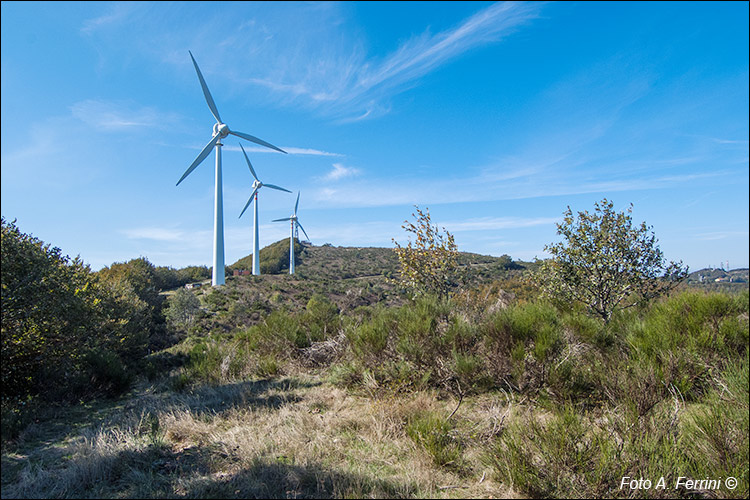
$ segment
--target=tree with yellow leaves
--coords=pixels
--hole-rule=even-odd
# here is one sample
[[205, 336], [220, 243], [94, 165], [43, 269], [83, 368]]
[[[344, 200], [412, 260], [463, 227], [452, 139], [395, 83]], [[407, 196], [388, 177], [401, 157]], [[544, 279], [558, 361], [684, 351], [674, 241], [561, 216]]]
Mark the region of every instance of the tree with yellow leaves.
[[402, 228], [415, 237], [414, 243], [410, 239], [406, 246], [402, 246], [394, 239], [395, 249], [400, 265], [400, 279], [399, 284], [416, 296], [432, 293], [442, 297], [447, 296], [457, 285], [458, 252], [453, 236], [443, 227], [444, 235], [438, 227], [432, 225], [428, 209], [421, 210], [415, 204], [416, 214], [412, 214], [416, 222], [404, 221]]

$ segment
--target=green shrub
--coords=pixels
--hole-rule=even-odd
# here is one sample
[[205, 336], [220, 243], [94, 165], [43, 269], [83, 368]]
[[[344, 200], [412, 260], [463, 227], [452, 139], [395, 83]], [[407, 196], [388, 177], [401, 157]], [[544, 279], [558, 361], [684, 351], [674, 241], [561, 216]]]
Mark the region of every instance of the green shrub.
[[169, 299], [165, 308], [165, 316], [170, 325], [177, 328], [189, 328], [201, 314], [200, 301], [193, 292], [181, 287]]
[[517, 491], [536, 497], [591, 498], [612, 496], [615, 478], [619, 481], [618, 474], [624, 473], [626, 465], [618, 463], [618, 449], [616, 443], [607, 432], [591, 425], [567, 405], [543, 422], [538, 418], [530, 416], [511, 425], [502, 435], [489, 455], [488, 460], [502, 480]]
[[351, 327], [347, 330], [346, 334], [353, 352], [356, 357], [366, 363], [376, 363], [382, 360], [382, 355], [386, 349], [391, 332], [395, 327], [395, 319], [393, 314], [384, 309], [378, 309], [370, 319], [357, 326]]
[[90, 387], [103, 392], [109, 396], [115, 396], [120, 394], [130, 387], [133, 378], [126, 368], [118, 355], [110, 351], [97, 350], [89, 352], [85, 355], [83, 360], [87, 371], [90, 376]]
[[[748, 482], [748, 356], [746, 351], [744, 358], [731, 362], [710, 391], [695, 403], [686, 403], [675, 385], [665, 386], [647, 362], [643, 362], [624, 376], [627, 386], [604, 416], [599, 412], [586, 413], [567, 405], [548, 416], [530, 414], [507, 427], [487, 457], [502, 481], [521, 493], [535, 497], [591, 498], [604, 497], [646, 497], [655, 498], [692, 497], [700, 493], [682, 488], [674, 490], [678, 477], [722, 479], [733, 477], [738, 480], [738, 489], [730, 490], [723, 481], [720, 490], [709, 492], [720, 497], [748, 498]], [[667, 485], [666, 489], [635, 490], [620, 487], [624, 477], [651, 479], [654, 483], [663, 476]], [[575, 367], [571, 365], [569, 373], [575, 374]]]
[[433, 412], [421, 412], [409, 418], [405, 428], [406, 433], [417, 445], [428, 453], [436, 465], [440, 466], [457, 465], [461, 457], [461, 443], [455, 436], [453, 423], [445, 418]]
[[196, 382], [222, 382], [221, 365], [224, 358], [224, 350], [221, 345], [211, 342], [200, 342], [193, 347], [189, 353], [185, 369], [186, 374], [191, 381]]
[[329, 336], [336, 333], [340, 327], [340, 322], [339, 309], [328, 297], [316, 293], [307, 301], [305, 314], [303, 315], [302, 322], [307, 331], [310, 341], [318, 341], [325, 340]]
[[749, 441], [750, 425], [748, 358], [746, 353], [744, 359], [730, 363], [720, 380], [719, 386], [712, 390], [703, 401], [706, 403], [691, 410], [682, 429], [685, 452], [689, 458], [691, 478], [722, 478], [733, 477], [738, 480], [738, 489], [728, 490], [723, 482], [720, 495], [726, 497], [747, 498], [749, 481], [748, 472]]
[[747, 293], [737, 298], [717, 293], [707, 294], [692, 292], [683, 292], [652, 306], [642, 314], [642, 319], [632, 314], [619, 319], [618, 324], [628, 347], [629, 367], [641, 365], [641, 369], [652, 372], [663, 387], [675, 386], [688, 401], [696, 400], [708, 389], [713, 369], [721, 369], [728, 359], [735, 359], [743, 354], [748, 344]]
[[563, 326], [557, 310], [549, 304], [545, 303], [530, 302], [508, 307], [492, 315], [484, 321], [480, 328], [487, 350], [486, 355], [492, 359], [488, 365], [496, 379], [513, 378], [518, 388], [539, 387], [545, 380], [553, 365], [553, 361], [564, 345], [563, 336]]

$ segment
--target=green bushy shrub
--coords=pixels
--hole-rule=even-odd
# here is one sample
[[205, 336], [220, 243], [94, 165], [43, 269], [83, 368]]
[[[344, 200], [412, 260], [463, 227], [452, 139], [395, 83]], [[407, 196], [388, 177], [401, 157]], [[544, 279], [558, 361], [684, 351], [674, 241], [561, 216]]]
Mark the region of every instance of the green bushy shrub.
[[367, 364], [374, 364], [382, 360], [382, 356], [388, 346], [390, 334], [395, 328], [396, 319], [394, 314], [384, 308], [379, 308], [370, 314], [371, 316], [358, 325], [352, 325], [346, 332], [350, 347], [356, 358], [361, 360]]
[[564, 407], [544, 421], [530, 416], [510, 426], [497, 442], [488, 459], [502, 480], [518, 491], [537, 497], [589, 498], [606, 497], [612, 494], [614, 477], [625, 470], [625, 465], [616, 465], [618, 450], [614, 440], [603, 430], [593, 427], [570, 407]]
[[97, 350], [89, 352], [85, 355], [83, 360], [90, 377], [90, 387], [103, 392], [109, 396], [114, 396], [119, 394], [129, 388], [133, 378], [118, 355], [110, 351]]
[[457, 465], [462, 455], [460, 440], [455, 436], [453, 423], [447, 419], [433, 412], [421, 412], [410, 417], [405, 428], [406, 433], [417, 445], [428, 453], [436, 465], [440, 466]]
[[306, 305], [306, 309], [301, 321], [307, 331], [308, 335], [310, 341], [321, 341], [336, 333], [340, 327], [341, 323], [338, 307], [326, 296], [319, 294], [314, 294], [308, 301]]

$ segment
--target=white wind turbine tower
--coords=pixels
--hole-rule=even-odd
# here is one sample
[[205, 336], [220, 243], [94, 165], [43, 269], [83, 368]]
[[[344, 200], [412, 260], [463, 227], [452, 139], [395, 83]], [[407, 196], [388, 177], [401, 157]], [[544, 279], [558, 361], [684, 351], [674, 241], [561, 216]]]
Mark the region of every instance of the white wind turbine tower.
[[254, 222], [253, 245], [253, 254], [252, 271], [253, 275], [260, 275], [259, 254], [258, 216], [258, 191], [264, 186], [274, 189], [291, 193], [291, 191], [275, 185], [262, 183], [258, 178], [242, 145], [240, 145], [251, 173], [255, 179], [252, 185], [253, 189], [252, 193], [247, 203], [243, 209], [239, 217], [241, 217], [252, 201], [255, 199], [254, 208]]
[[212, 286], [225, 284], [225, 276], [223, 211], [221, 153], [222, 139], [230, 134], [286, 154], [282, 149], [251, 135], [230, 130], [228, 126], [222, 122], [218, 111], [200, 70], [190, 51], [189, 52], [199, 79], [207, 104], [216, 121], [213, 127], [213, 137], [199, 154], [177, 183], [179, 185], [209, 154], [213, 147], [216, 151], [215, 176], [215, 206], [213, 253], [213, 267]]
[[309, 237], [304, 229], [298, 220], [297, 213], [300, 193], [299, 191], [292, 216], [285, 218], [273, 220], [273, 222], [287, 221], [291, 221], [290, 244], [290, 256], [289, 273], [294, 274], [295, 269], [294, 246], [294, 242], [295, 238], [298, 239], [298, 233], [297, 228], [301, 229], [309, 241]]

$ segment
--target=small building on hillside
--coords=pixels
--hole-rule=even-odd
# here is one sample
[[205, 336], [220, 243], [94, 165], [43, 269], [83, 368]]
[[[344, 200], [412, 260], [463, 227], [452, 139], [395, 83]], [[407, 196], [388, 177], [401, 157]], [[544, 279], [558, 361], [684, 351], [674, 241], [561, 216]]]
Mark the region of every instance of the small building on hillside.
[[251, 275], [251, 271], [249, 270], [234, 270], [233, 272], [233, 276], [247, 276]]
[[200, 283], [189, 283], [185, 285], [186, 290], [187, 289], [199, 288], [203, 285]]

